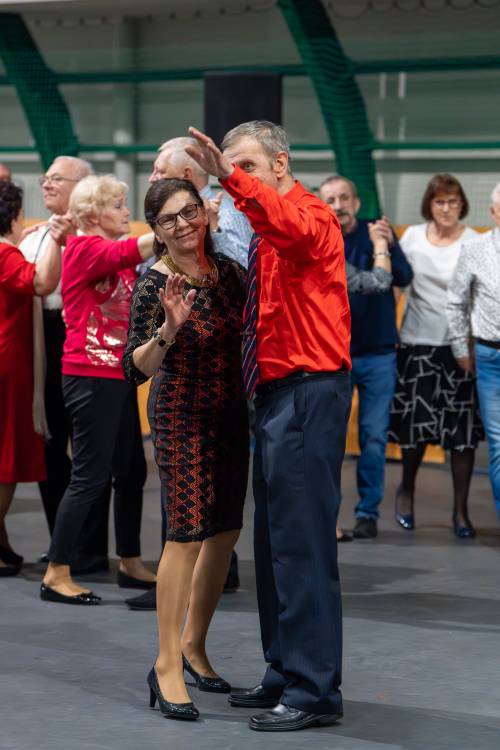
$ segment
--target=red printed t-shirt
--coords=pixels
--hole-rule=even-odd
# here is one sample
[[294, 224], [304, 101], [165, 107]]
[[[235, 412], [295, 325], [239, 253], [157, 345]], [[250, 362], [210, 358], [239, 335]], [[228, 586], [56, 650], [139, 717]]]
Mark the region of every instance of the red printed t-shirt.
[[284, 377], [296, 371], [318, 372], [351, 369], [350, 349], [350, 312], [348, 300], [343, 240], [339, 223], [327, 206], [298, 182], [286, 195], [282, 195], [236, 166], [233, 173], [220, 183], [234, 199], [235, 206], [247, 216], [254, 230], [261, 238], [258, 248], [257, 269], [258, 308], [257, 329], [257, 358], [260, 383]]
[[70, 236], [63, 255], [61, 286], [66, 334], [62, 364], [62, 374], [124, 379], [121, 360], [127, 337], [132, 290], [137, 276], [133, 267], [141, 261], [137, 239], [113, 241], [97, 236]]

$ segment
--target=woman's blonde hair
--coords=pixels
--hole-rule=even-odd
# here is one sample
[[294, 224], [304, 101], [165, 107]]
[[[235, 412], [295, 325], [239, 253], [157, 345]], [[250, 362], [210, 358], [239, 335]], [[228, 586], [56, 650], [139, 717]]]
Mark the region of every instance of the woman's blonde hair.
[[128, 188], [126, 184], [118, 180], [114, 175], [109, 174], [101, 176], [90, 175], [77, 183], [70, 197], [69, 206], [69, 210], [75, 218], [79, 227], [84, 228], [88, 227], [91, 219], [98, 219], [104, 208], [115, 198], [126, 195]]

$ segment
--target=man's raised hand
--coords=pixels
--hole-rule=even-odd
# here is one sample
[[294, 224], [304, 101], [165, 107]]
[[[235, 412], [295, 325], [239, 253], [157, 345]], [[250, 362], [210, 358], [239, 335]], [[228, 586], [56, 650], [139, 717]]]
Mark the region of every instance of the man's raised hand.
[[225, 157], [212, 139], [194, 127], [189, 127], [189, 133], [197, 142], [198, 146], [186, 146], [185, 151], [190, 156], [201, 166], [204, 171], [220, 179], [224, 179], [230, 176], [234, 168], [230, 161]]

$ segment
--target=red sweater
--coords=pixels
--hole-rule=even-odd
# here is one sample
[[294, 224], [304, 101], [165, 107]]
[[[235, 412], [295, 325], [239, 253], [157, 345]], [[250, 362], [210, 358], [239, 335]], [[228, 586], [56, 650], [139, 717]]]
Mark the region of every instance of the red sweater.
[[137, 275], [134, 269], [141, 259], [136, 238], [117, 241], [107, 240], [98, 236], [70, 236], [63, 253], [61, 287], [66, 334], [62, 364], [62, 374], [124, 379], [121, 360], [127, 337], [131, 297]]
[[236, 166], [233, 173], [220, 183], [234, 199], [236, 208], [246, 215], [254, 230], [261, 238], [258, 248], [257, 269], [258, 311], [257, 328], [257, 357], [260, 383], [284, 377], [296, 371], [323, 371], [350, 370], [350, 311], [348, 302], [343, 239], [338, 221], [324, 202], [306, 190], [299, 182], [284, 196]]

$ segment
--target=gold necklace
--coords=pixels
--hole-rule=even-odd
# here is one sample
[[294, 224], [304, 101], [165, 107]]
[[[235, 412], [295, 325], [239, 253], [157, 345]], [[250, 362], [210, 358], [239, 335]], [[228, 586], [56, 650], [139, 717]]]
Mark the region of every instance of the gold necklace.
[[205, 274], [200, 278], [195, 277], [188, 274], [179, 267], [167, 252], [160, 257], [163, 262], [172, 273], [184, 276], [190, 285], [203, 288], [216, 286], [219, 280], [219, 273], [218, 268], [214, 260], [208, 256], [205, 256], [210, 266], [210, 270], [209, 273]]

